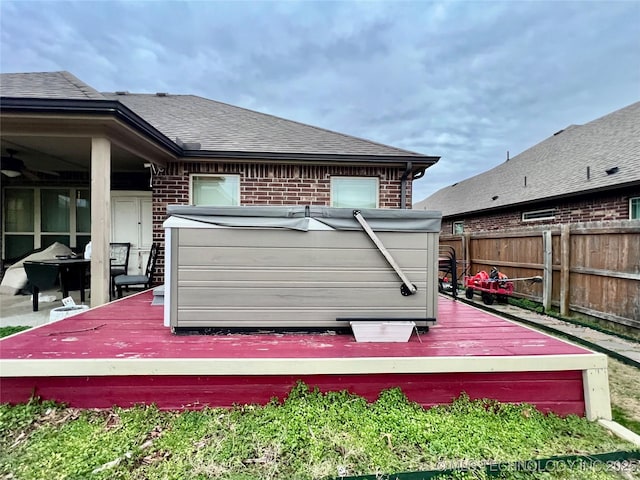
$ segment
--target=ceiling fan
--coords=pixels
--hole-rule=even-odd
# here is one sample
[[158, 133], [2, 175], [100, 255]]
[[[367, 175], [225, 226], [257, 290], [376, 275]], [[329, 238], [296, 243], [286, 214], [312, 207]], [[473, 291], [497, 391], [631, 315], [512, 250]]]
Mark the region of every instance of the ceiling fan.
[[15, 156], [18, 152], [17, 150], [10, 148], [6, 148], [7, 155], [0, 158], [0, 172], [5, 176], [13, 178], [22, 175], [31, 180], [40, 180], [40, 178], [36, 172], [59, 176], [58, 172], [54, 172], [30, 169], [25, 166], [24, 162]]

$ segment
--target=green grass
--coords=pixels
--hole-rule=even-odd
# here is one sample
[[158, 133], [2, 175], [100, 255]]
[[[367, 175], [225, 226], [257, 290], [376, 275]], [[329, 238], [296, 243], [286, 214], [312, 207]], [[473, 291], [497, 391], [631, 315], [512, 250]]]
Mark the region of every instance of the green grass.
[[640, 330], [630, 327], [628, 327], [604, 320], [596, 319], [592, 317], [588, 318], [585, 316], [573, 316], [570, 318], [560, 315], [558, 309], [554, 308], [545, 311], [541, 303], [524, 298], [508, 297], [508, 304], [539, 313], [576, 325], [591, 328], [598, 331], [620, 337], [635, 342], [640, 342]]
[[629, 414], [623, 409], [615, 405], [612, 405], [612, 419], [621, 425], [639, 435], [640, 435], [640, 421], [630, 418]]
[[0, 327], [0, 338], [2, 338], [28, 329], [32, 327], [24, 326], [9, 326], [7, 327]]
[[[597, 453], [633, 448], [596, 424], [575, 416], [563, 418], [551, 414], [543, 415], [530, 405], [514, 405], [485, 400], [471, 401], [464, 395], [449, 405], [426, 410], [408, 400], [398, 388], [384, 391], [375, 403], [367, 403], [363, 398], [344, 392], [321, 393], [299, 383], [282, 403], [274, 401], [265, 406], [238, 406], [232, 409], [205, 409], [201, 411], [163, 412], [152, 406], [102, 411], [69, 409], [49, 402], [36, 402], [14, 406], [0, 405], [0, 477], [24, 479], [210, 479], [320, 479], [336, 477], [341, 470], [348, 475], [418, 471], [438, 468], [443, 462], [476, 461], [515, 461], [569, 454]], [[611, 478], [608, 472], [580, 472], [578, 478]], [[475, 472], [461, 477], [478, 478]], [[574, 478], [555, 475], [541, 478]]]

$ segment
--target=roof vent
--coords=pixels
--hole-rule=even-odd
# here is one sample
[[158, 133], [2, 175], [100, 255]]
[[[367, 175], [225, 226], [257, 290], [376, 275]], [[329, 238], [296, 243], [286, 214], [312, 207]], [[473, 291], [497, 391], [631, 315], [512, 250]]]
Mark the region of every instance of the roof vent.
[[619, 171], [619, 167], [617, 166], [610, 168], [605, 170], [605, 172], [608, 174], [606, 175], [611, 175], [616, 173]]
[[127, 95], [130, 93], [127, 91], [116, 91], [115, 94], [117, 95], [124, 96], [122, 95]]
[[184, 150], [200, 150], [201, 148], [201, 143], [199, 142], [186, 142], [182, 141], [179, 137], [176, 137], [175, 142], [178, 146]]
[[168, 96], [168, 93], [166, 92], [158, 92], [157, 91], [156, 96], [160, 97], [164, 97]]
[[562, 129], [558, 131], [553, 134], [553, 136], [556, 136], [563, 132], [566, 129]]
[[499, 197], [498, 195], [494, 195], [492, 198], [493, 201], [497, 200]]

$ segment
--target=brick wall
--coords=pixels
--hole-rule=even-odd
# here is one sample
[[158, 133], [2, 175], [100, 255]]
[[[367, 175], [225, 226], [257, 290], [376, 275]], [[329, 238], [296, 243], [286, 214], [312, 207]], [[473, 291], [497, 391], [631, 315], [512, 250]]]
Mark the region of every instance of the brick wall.
[[[463, 221], [465, 231], [470, 232], [494, 230], [503, 230], [529, 226], [565, 223], [575, 223], [597, 221], [629, 220], [629, 198], [640, 196], [640, 190], [631, 188], [612, 193], [597, 193], [586, 196], [567, 199], [555, 202], [543, 202], [523, 208], [504, 210], [492, 213], [456, 217], [443, 219], [442, 228], [442, 233], [447, 234], [453, 233], [453, 222]], [[528, 221], [522, 221], [523, 212], [551, 209], [555, 208], [555, 219]]]
[[[330, 180], [332, 176], [350, 176], [377, 177], [379, 181], [379, 208], [401, 208], [401, 178], [404, 168], [362, 166], [302, 165], [217, 163], [183, 162], [169, 165], [165, 172], [155, 176], [153, 180], [153, 241], [163, 243], [164, 234], [162, 224], [166, 218], [166, 207], [172, 204], [189, 204], [189, 174], [197, 173], [206, 174], [233, 174], [240, 175], [240, 205], [330, 205]], [[406, 208], [411, 208], [412, 184], [408, 178]], [[159, 258], [157, 271], [160, 279], [164, 272], [164, 258]]]

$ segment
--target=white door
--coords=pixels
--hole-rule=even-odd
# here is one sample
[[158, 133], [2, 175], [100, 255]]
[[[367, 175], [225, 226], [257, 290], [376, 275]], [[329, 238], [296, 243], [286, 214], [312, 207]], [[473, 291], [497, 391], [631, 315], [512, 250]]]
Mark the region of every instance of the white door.
[[131, 248], [128, 269], [128, 275], [144, 274], [152, 242], [152, 200], [150, 192], [125, 191], [114, 191], [111, 198], [112, 226], [111, 242], [131, 242]]

